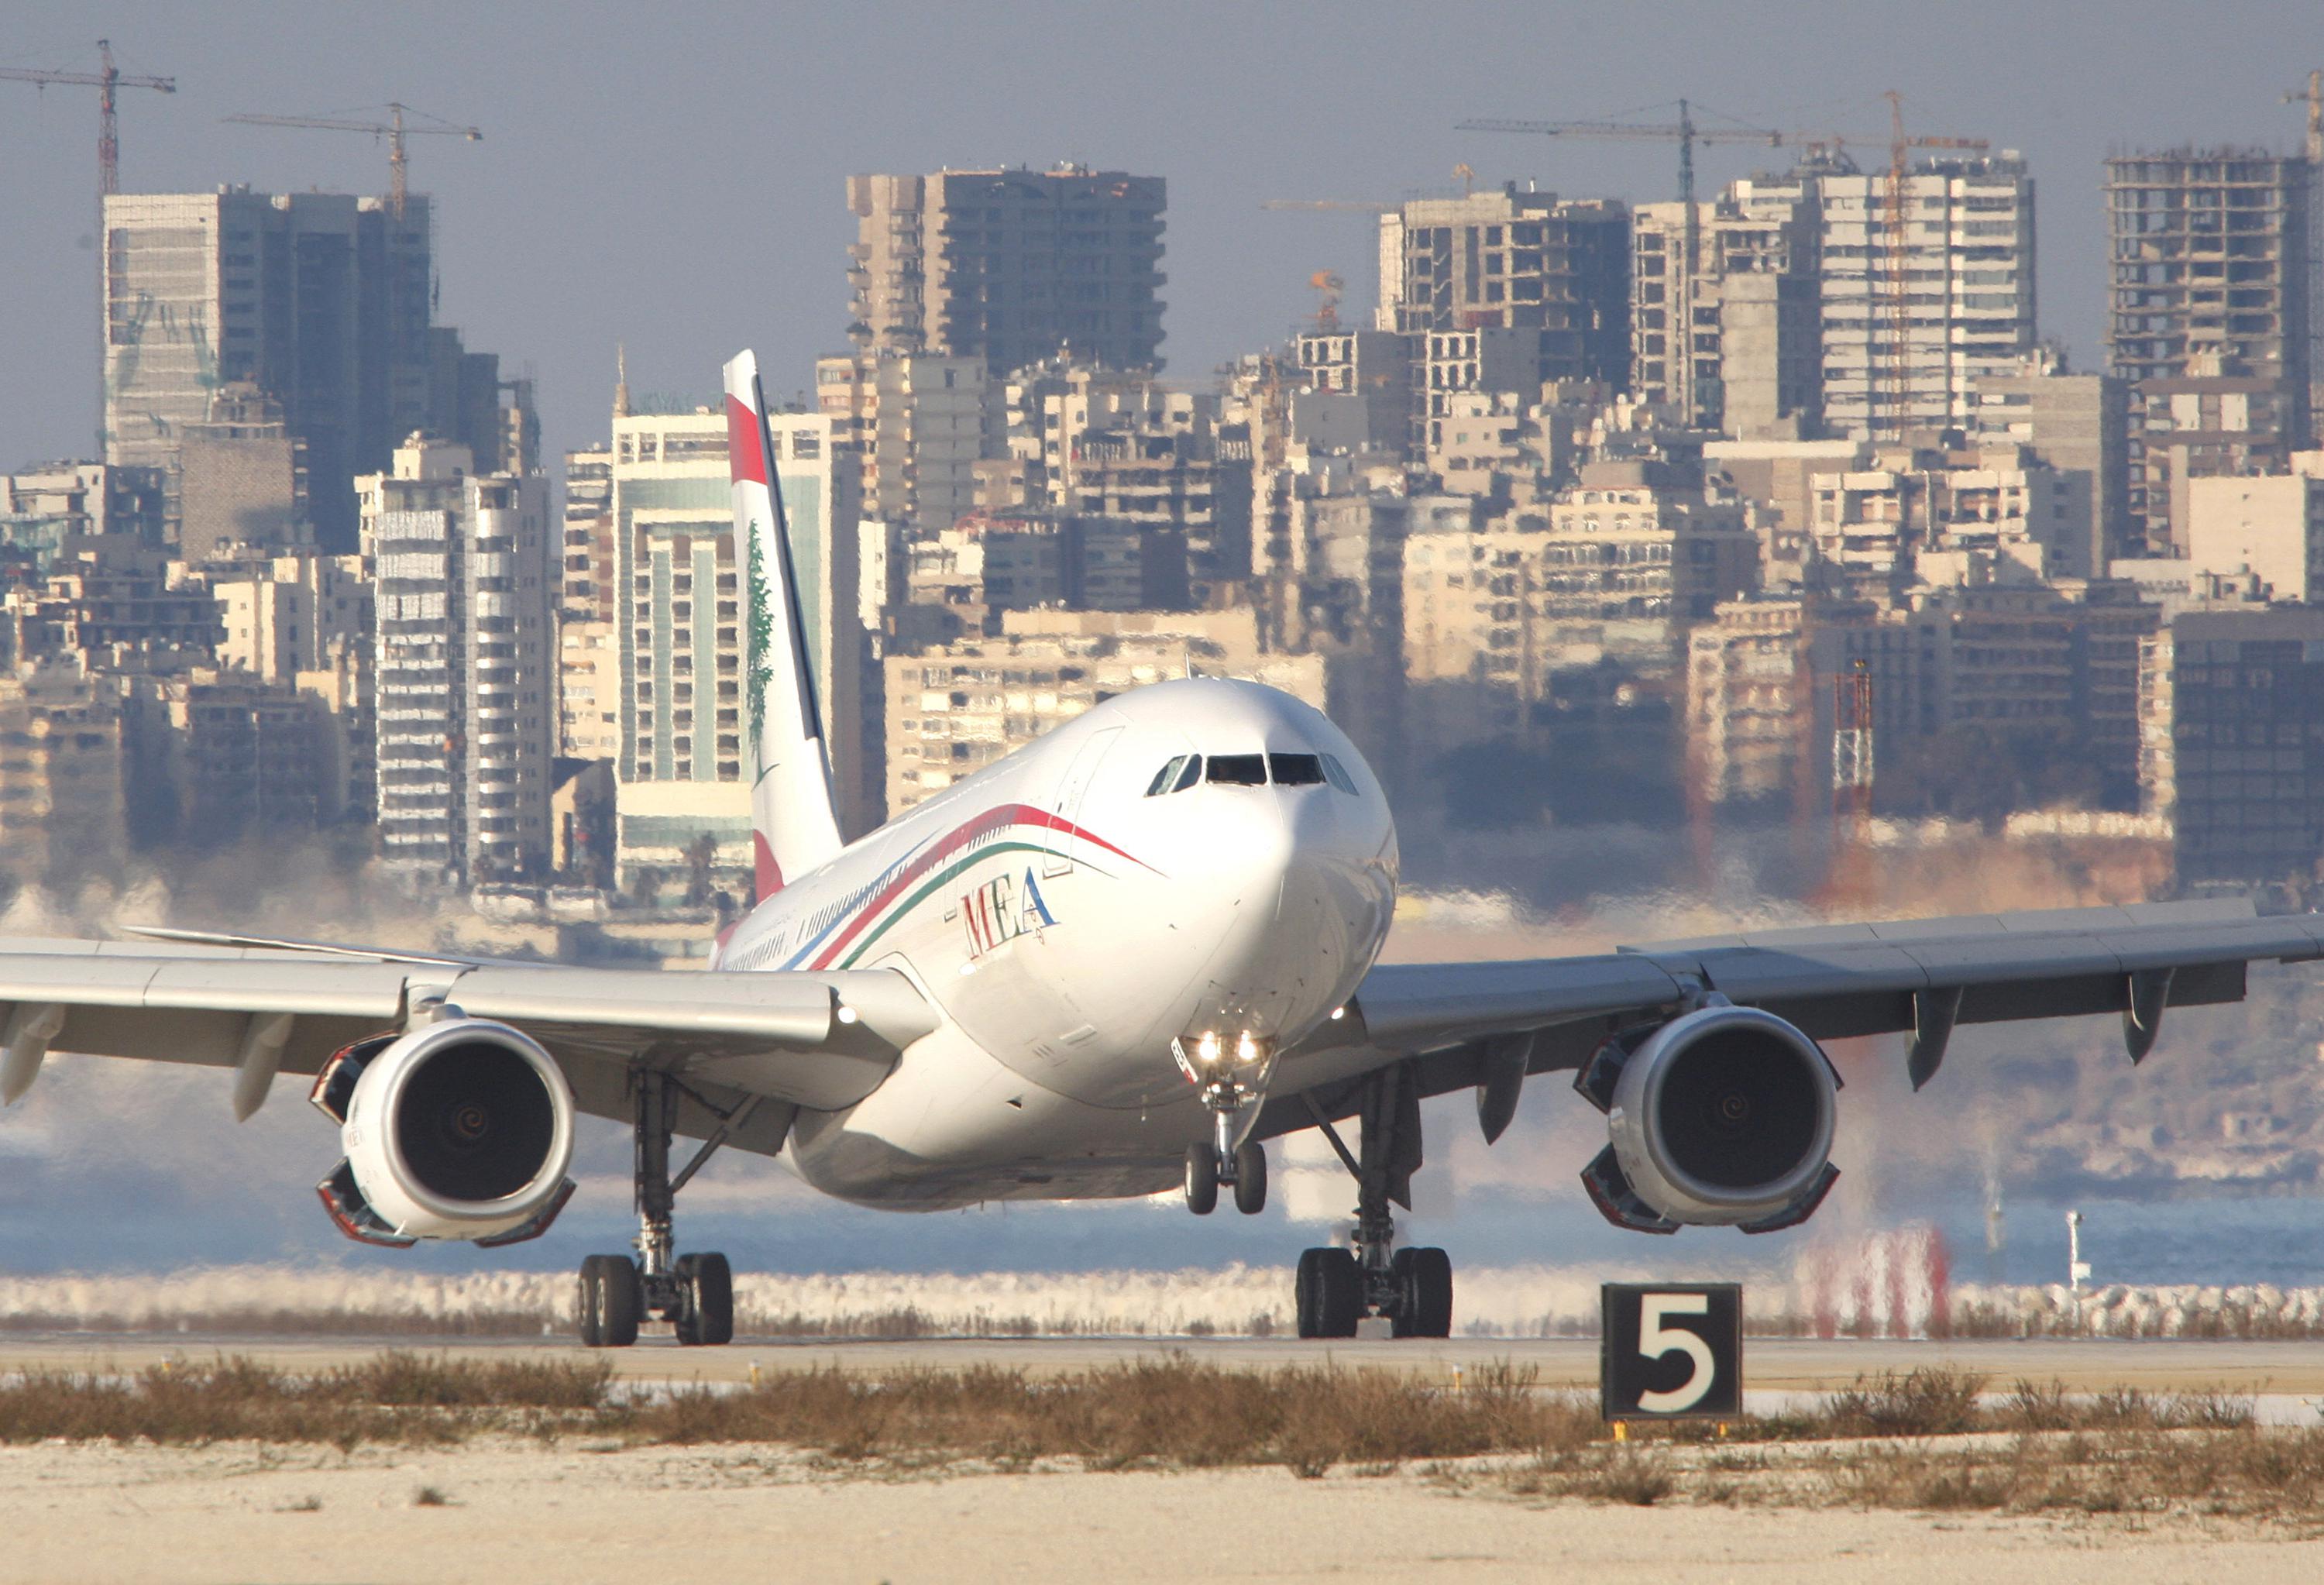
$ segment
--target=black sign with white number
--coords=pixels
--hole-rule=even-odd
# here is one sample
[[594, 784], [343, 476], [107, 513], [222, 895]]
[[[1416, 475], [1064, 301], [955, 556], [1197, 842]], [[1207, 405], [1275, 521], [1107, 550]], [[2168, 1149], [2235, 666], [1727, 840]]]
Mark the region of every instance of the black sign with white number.
[[1731, 1418], [1739, 1416], [1742, 1398], [1741, 1289], [1737, 1284], [1655, 1285], [1608, 1284], [1601, 1286], [1601, 1415], [1608, 1421], [1683, 1417]]

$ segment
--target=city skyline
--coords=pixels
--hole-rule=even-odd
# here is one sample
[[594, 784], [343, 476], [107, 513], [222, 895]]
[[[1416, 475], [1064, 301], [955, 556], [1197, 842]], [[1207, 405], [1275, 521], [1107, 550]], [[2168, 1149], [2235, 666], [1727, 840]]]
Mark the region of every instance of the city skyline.
[[[232, 113], [309, 114], [400, 100], [485, 131], [483, 143], [415, 141], [412, 187], [436, 200], [441, 320], [540, 380], [546, 456], [600, 439], [615, 343], [627, 345], [633, 389], [692, 392], [733, 344], [760, 346], [776, 394], [807, 393], [816, 356], [845, 349], [846, 177], [863, 172], [1069, 161], [1160, 174], [1173, 188], [1165, 240], [1165, 351], [1174, 382], [1202, 386], [1214, 364], [1280, 341], [1316, 306], [1309, 274], [1338, 270], [1356, 303], [1370, 295], [1375, 244], [1368, 215], [1263, 213], [1266, 198], [1384, 198], [1457, 190], [1452, 166], [1580, 198], [1665, 200], [1674, 163], [1668, 143], [1561, 143], [1453, 131], [1463, 115], [1603, 116], [1688, 97], [1756, 124], [1877, 132], [1896, 86], [1911, 130], [1979, 136], [2024, 153], [2042, 190], [2041, 335], [2069, 346], [2077, 369], [2098, 365], [2104, 304], [2101, 158], [2109, 152], [2225, 142], [2293, 150], [2300, 113], [2277, 102], [2306, 64], [2269, 45], [2298, 27], [2291, 6], [2239, 6], [2240, 27], [2109, 9], [2106, 32], [1987, 6], [1860, 8], [1838, 36], [1819, 18], [1813, 49], [1801, 48], [1806, 8], [1760, 8], [1744, 28], [1706, 5], [1544, 19], [1527, 7], [1458, 6], [1442, 30], [1459, 93], [1427, 87], [1383, 9], [1240, 13], [1210, 6], [1103, 21], [1099, 49], [1083, 14], [1042, 6], [930, 25], [903, 13], [839, 17], [747, 9], [674, 19], [592, 55], [623, 23], [613, 9], [466, 16], [427, 6], [386, 18], [259, 6], [196, 20], [157, 7], [122, 7], [97, 19], [48, 4], [32, 5], [0, 52], [9, 65], [78, 66], [106, 29], [126, 69], [176, 76], [180, 91], [124, 103], [124, 190], [383, 191], [384, 152], [364, 138], [223, 124]], [[10, 85], [0, 112], [20, 211], [55, 217], [0, 239], [0, 267], [18, 284], [0, 321], [19, 378], [0, 391], [0, 448], [14, 461], [88, 455], [93, 438], [94, 256], [94, 106], [86, 93]], [[1705, 190], [1788, 157], [1731, 146], [1700, 152]], [[1541, 51], [1471, 49], [1497, 34], [1545, 34]], [[766, 152], [741, 166], [698, 152], [733, 146]], [[1365, 116], [1328, 119], [1331, 104], [1365, 106]]]

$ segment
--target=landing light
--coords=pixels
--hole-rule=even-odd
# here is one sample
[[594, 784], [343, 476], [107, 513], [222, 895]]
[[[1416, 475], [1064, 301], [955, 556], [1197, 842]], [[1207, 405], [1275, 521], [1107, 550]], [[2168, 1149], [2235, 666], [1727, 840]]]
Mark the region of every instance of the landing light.
[[859, 1015], [856, 1010], [850, 1006], [842, 1004], [837, 1009], [835, 1016], [838, 1022], [844, 1025], [853, 1025], [858, 1022]]
[[1329, 1015], [1330, 1020], [1336, 1021], [1343, 1019], [1346, 1009], [1342, 1006], [1333, 1009]]
[[1222, 1046], [1216, 1032], [1206, 1032], [1198, 1038], [1196, 1048], [1196, 1055], [1198, 1062], [1206, 1066], [1215, 1065], [1220, 1059]]
[[1246, 1031], [1239, 1038], [1236, 1050], [1236, 1057], [1239, 1064], [1249, 1064], [1257, 1062], [1261, 1055], [1259, 1044], [1251, 1034]]

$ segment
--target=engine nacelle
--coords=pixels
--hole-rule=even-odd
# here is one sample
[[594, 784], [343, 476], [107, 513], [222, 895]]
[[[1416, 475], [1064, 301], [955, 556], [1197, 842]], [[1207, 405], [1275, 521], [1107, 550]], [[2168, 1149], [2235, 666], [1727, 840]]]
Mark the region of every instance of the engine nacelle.
[[1609, 1115], [1610, 1143], [1582, 1176], [1593, 1200], [1611, 1221], [1640, 1231], [1674, 1232], [1680, 1225], [1735, 1225], [1748, 1232], [1772, 1231], [1806, 1221], [1839, 1175], [1828, 1160], [1835, 1127], [1839, 1076], [1817, 1044], [1797, 1027], [1767, 1012], [1721, 1003], [1699, 1008], [1631, 1038], [1609, 1041], [1577, 1076], [1576, 1089]]
[[318, 1075], [310, 1099], [341, 1124], [346, 1159], [318, 1188], [332, 1218], [351, 1238], [401, 1245], [420, 1239], [510, 1242], [543, 1232], [573, 1189], [567, 1175], [572, 1151], [574, 1103], [569, 1086], [554, 1059], [533, 1039], [510, 1026], [483, 1018], [451, 1016], [412, 1033], [360, 1042], [338, 1053]]

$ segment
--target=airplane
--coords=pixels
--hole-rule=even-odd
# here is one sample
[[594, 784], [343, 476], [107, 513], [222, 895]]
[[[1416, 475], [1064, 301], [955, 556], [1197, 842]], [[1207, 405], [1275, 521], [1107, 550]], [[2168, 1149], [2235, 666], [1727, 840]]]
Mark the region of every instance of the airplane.
[[[2259, 917], [2247, 900], [2205, 900], [1772, 930], [1515, 963], [1381, 964], [1399, 880], [1396, 824], [1359, 749], [1317, 709], [1257, 683], [1189, 677], [1120, 694], [851, 843], [841, 838], [757, 364], [746, 351], [724, 367], [736, 553], [747, 577], [742, 683], [758, 899], [699, 973], [552, 965], [149, 927], [134, 941], [0, 942], [0, 1102], [22, 1098], [51, 1050], [231, 1067], [234, 1114], [251, 1116], [281, 1074], [306, 1077], [345, 1154], [317, 1187], [327, 1214], [351, 1239], [388, 1247], [452, 1239], [495, 1249], [541, 1235], [575, 1193], [568, 1171], [578, 1116], [629, 1124], [639, 1229], [632, 1254], [590, 1256], [578, 1274], [576, 1329], [590, 1347], [630, 1346], [647, 1320], [670, 1322], [680, 1344], [720, 1345], [733, 1336], [732, 1266], [720, 1253], [677, 1253], [675, 1198], [719, 1149], [774, 1156], [816, 1190], [863, 1206], [928, 1211], [1005, 1200], [1096, 1200], [1180, 1191], [1192, 1212], [1265, 1208], [1268, 1140], [1314, 1128], [1355, 1182], [1349, 1239], [1299, 1255], [1292, 1295], [1301, 1337], [1352, 1337], [1368, 1319], [1399, 1337], [1448, 1336], [1455, 1308], [1447, 1252], [1398, 1243], [1395, 1215], [1423, 1164], [1422, 1100], [1471, 1090], [1484, 1138], [1502, 1136], [1530, 1079], [1558, 1074], [1607, 1119], [1608, 1144], [1580, 1173], [1592, 1204], [1615, 1225], [1650, 1235], [1718, 1225], [1764, 1234], [1804, 1223], [1831, 1189], [1840, 1080], [1822, 1041], [1903, 1031], [1914, 1090], [1935, 1079], [1956, 1027], [2118, 1012], [2132, 1061], [2149, 1054], [2167, 1009], [2239, 1000], [2250, 963], [2324, 957], [2324, 915]], [[701, 1142], [673, 1171], [677, 1139]]]

